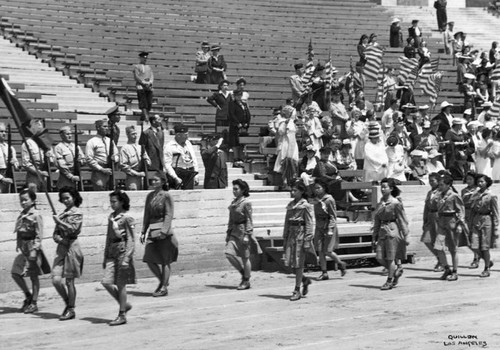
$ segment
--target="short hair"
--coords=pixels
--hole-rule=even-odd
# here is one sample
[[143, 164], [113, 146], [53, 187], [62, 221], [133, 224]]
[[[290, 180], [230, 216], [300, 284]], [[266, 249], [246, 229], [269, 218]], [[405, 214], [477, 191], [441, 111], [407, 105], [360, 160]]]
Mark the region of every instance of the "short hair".
[[244, 78], [240, 78], [236, 81], [236, 85], [239, 85], [240, 83], [244, 83], [246, 86], [247, 82]]
[[479, 180], [479, 179], [483, 178], [485, 181], [488, 189], [491, 185], [492, 185], [493, 181], [490, 177], [484, 174], [477, 174], [476, 178], [475, 176], [475, 180], [476, 186]]
[[329, 147], [322, 147], [322, 149], [321, 147], [319, 151], [320, 153], [321, 154], [328, 154], [332, 153], [332, 149]]
[[74, 200], [74, 204], [77, 208], [78, 207], [82, 204], [83, 200], [78, 190], [74, 187], [68, 186], [63, 186], [59, 191], [59, 200], [61, 203], [61, 197], [63, 193], [69, 193], [73, 199]]
[[445, 184], [451, 186], [453, 185], [453, 177], [448, 173], [446, 172], [441, 174], [439, 180], [443, 182]]
[[156, 170], [153, 174], [153, 176], [155, 176], [159, 178], [161, 180], [162, 184], [162, 188], [164, 191], [168, 191], [169, 189], [168, 177], [167, 176], [165, 172], [160, 170]]
[[109, 195], [110, 199], [111, 197], [115, 197], [119, 200], [118, 201], [122, 203], [122, 206], [123, 210], [128, 211], [130, 208], [130, 200], [127, 194], [123, 191], [119, 189], [117, 189], [110, 193]]
[[397, 187], [397, 183], [395, 179], [393, 178], [385, 178], [381, 180], [380, 184], [385, 183], [387, 183], [390, 188], [392, 189], [391, 191], [391, 195], [396, 198], [397, 197], [401, 194], [401, 190]]
[[237, 179], [232, 181], [232, 185], [234, 186], [238, 186], [242, 191], [243, 196], [245, 197], [249, 197], [249, 190], [250, 190], [249, 186], [247, 182], [241, 179]]
[[28, 194], [29, 198], [33, 201], [35, 201], [37, 197], [36, 193], [33, 189], [29, 188], [23, 188], [19, 193], [19, 197], [21, 197], [23, 195]]
[[225, 80], [220, 81], [218, 85], [218, 88], [221, 89], [223, 85], [223, 84], [227, 83], [229, 86], [229, 81], [224, 79]]
[[477, 179], [477, 176], [479, 174], [474, 173], [476, 172], [470, 171], [466, 173], [463, 180], [463, 183], [466, 183], [467, 176], [468, 178], [469, 176], [473, 178], [475, 183]]
[[327, 182], [323, 179], [321, 178], [317, 178], [314, 182], [315, 185], [319, 185], [324, 188], [326, 192], [328, 188], [328, 186]]
[[429, 179], [433, 178], [435, 179], [439, 179], [440, 175], [436, 172], [432, 172], [434, 173], [430, 173], [428, 177]]
[[300, 179], [297, 179], [292, 185], [291, 187], [294, 188], [294, 187], [298, 190], [302, 192], [302, 198], [306, 199], [308, 198], [307, 191], [307, 187], [304, 182]]

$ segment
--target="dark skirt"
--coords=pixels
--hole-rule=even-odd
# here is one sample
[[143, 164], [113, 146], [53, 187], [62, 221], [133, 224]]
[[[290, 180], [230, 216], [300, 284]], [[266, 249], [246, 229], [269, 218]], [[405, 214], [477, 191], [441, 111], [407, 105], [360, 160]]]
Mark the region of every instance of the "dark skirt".
[[143, 262], [156, 264], [163, 265], [167, 265], [173, 262], [177, 261], [178, 253], [178, 245], [175, 236], [172, 235], [164, 239], [152, 241], [148, 242], [145, 248], [145, 254], [144, 252]]
[[229, 127], [229, 129], [227, 141], [228, 147], [235, 147], [240, 145], [239, 140], [239, 130], [237, 126], [238, 125], [230, 124]]

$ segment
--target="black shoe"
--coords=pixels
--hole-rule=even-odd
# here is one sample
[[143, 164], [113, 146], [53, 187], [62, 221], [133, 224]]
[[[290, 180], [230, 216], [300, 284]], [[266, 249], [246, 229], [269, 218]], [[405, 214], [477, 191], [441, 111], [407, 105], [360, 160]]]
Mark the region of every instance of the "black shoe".
[[115, 326], [122, 325], [127, 323], [127, 320], [124, 314], [119, 314], [116, 319], [110, 322], [109, 325], [110, 326]]
[[24, 312], [26, 309], [31, 303], [31, 297], [28, 298], [23, 301], [23, 305], [22, 306], [19, 310], [20, 312]]
[[442, 280], [447, 280], [448, 276], [449, 276], [453, 273], [452, 272], [449, 268], [445, 268], [445, 270], [441, 277], [439, 278]]
[[330, 279], [329, 278], [329, 276], [327, 272], [323, 272], [318, 278], [319, 281], [326, 280]]
[[31, 304], [26, 307], [24, 311], [25, 315], [26, 314], [34, 313], [38, 311], [38, 308], [36, 304], [31, 303]]
[[131, 304], [127, 302], [125, 308], [125, 314], [131, 310], [132, 309], [132, 305]]
[[442, 272], [444, 271], [444, 267], [438, 262], [435, 266], [433, 271], [436, 272]]
[[393, 284], [391, 282], [387, 281], [386, 282], [380, 289], [383, 290], [389, 290], [393, 288]]
[[251, 285], [250, 287], [250, 282], [248, 281], [242, 281], [238, 287], [237, 286], [237, 290], [245, 290], [250, 289]]
[[345, 276], [347, 271], [346, 270], [346, 265], [348, 265], [344, 262], [342, 262], [339, 266], [339, 268], [341, 272], [341, 277], [344, 277]]
[[158, 297], [167, 296], [168, 294], [168, 289], [165, 287], [160, 288], [157, 292], [156, 290], [152, 295], [154, 297]]
[[74, 309], [75, 308], [67, 307], [66, 308], [63, 313], [59, 318], [60, 321], [71, 320], [69, 319], [74, 319], [76, 315]]
[[475, 269], [479, 267], [479, 263], [478, 260], [474, 259], [470, 265], [470, 269]]
[[402, 276], [404, 271], [402, 267], [398, 267], [395, 272], [392, 284], [393, 288], [394, 287], [398, 285], [399, 278]]
[[296, 301], [300, 299], [301, 299], [301, 295], [300, 291], [294, 291], [290, 299], [290, 301]]
[[452, 272], [449, 276], [447, 276], [446, 280], [449, 281], [457, 281], [458, 279], [458, 274], [456, 272]]
[[305, 277], [307, 278], [303, 278], [303, 279], [302, 296], [306, 296], [308, 293], [308, 288], [311, 283], [312, 283], [310, 279], [311, 278]]
[[494, 263], [494, 262], [490, 260], [489, 265], [489, 269], [491, 269], [493, 267]]
[[480, 277], [484, 278], [489, 277], [490, 277], [490, 271], [488, 270], [484, 270], [480, 275]]

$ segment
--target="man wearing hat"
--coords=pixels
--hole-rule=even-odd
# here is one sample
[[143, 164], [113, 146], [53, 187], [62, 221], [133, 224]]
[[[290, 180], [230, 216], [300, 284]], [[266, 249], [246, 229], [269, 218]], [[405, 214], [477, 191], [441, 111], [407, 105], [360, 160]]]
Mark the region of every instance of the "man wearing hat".
[[143, 146], [146, 154], [150, 160], [151, 164], [148, 169], [151, 170], [157, 170], [164, 171], [164, 134], [162, 126], [162, 119], [160, 115], [157, 114], [149, 117], [150, 127], [142, 132], [139, 141], [139, 145]]
[[144, 189], [147, 190], [147, 188], [143, 188], [143, 179], [146, 175], [144, 171], [144, 166], [150, 166], [151, 162], [146, 152], [142, 152], [141, 148], [137, 143], [137, 132], [134, 125], [132, 125], [125, 128], [128, 141], [127, 144], [121, 147], [120, 156], [120, 165], [126, 175], [126, 179], [125, 182], [127, 190], [140, 190]]
[[221, 47], [218, 45], [212, 45], [211, 50], [211, 55], [208, 61], [208, 65], [210, 80], [209, 78], [211, 84], [218, 84], [225, 79], [225, 72], [227, 68], [227, 65], [224, 59], [224, 56], [219, 54]]
[[451, 54], [454, 58], [455, 54], [453, 50], [453, 42], [455, 41], [453, 32], [454, 30], [454, 21], [453, 23], [452, 21], [447, 23], [447, 27], [444, 34], [444, 41], [446, 54]]
[[[119, 162], [119, 154], [115, 143], [107, 137], [108, 129], [108, 121], [105, 119], [95, 121], [95, 126], [98, 134], [90, 139], [89, 140], [86, 145], [86, 160], [92, 171], [91, 181], [93, 186], [94, 191], [104, 191], [109, 189], [109, 181], [114, 170], [113, 165]], [[113, 142], [113, 153], [110, 158], [111, 142]], [[114, 183], [112, 187], [114, 188]]]
[[115, 144], [118, 144], [118, 142], [120, 134], [120, 129], [117, 124], [120, 122], [121, 118], [119, 111], [118, 106], [113, 106], [104, 113], [108, 116], [108, 133], [106, 136], [113, 140]]
[[139, 64], [134, 65], [134, 79], [136, 83], [137, 96], [139, 103], [139, 107], [142, 111], [142, 115], [141, 120], [145, 120], [149, 119], [149, 113], [151, 109], [153, 97], [153, 87], [154, 77], [153, 72], [150, 66], [146, 64], [148, 58], [149, 52], [141, 52], [139, 55]]
[[454, 118], [452, 122], [452, 128], [448, 130], [445, 136], [445, 140], [449, 142], [446, 148], [446, 161], [447, 168], [455, 179], [463, 179], [468, 171], [468, 162], [474, 152], [474, 148], [470, 137], [463, 129], [464, 120], [460, 118]]
[[436, 119], [440, 121], [440, 123], [438, 131], [440, 134], [440, 136], [444, 138], [446, 135], [447, 131], [451, 128], [452, 122], [454, 118], [452, 114], [451, 115], [451, 110], [452, 104], [446, 101], [443, 101], [440, 106], [440, 113], [436, 115], [432, 120]]
[[174, 139], [167, 143], [164, 148], [165, 170], [170, 177], [174, 179], [177, 187], [180, 186], [183, 190], [188, 189], [193, 189], [195, 184], [198, 185], [197, 173], [198, 175], [198, 165], [196, 155], [193, 147], [191, 143], [188, 139], [188, 127], [182, 124], [176, 124], [174, 128], [175, 135]]
[[417, 50], [420, 46], [420, 45], [422, 38], [422, 34], [421, 30], [418, 26], [419, 20], [415, 19], [413, 20], [412, 21], [412, 26], [408, 28], [408, 31], [409, 37], [414, 39], [414, 46]]
[[60, 189], [63, 187], [75, 187], [75, 184], [80, 183], [80, 177], [74, 174], [74, 170], [76, 147], [78, 147], [78, 161], [82, 166], [85, 161], [85, 156], [79, 146], [75, 145], [72, 141], [72, 131], [70, 126], [64, 126], [59, 129], [59, 134], [61, 138], [61, 142], [54, 147], [54, 153], [56, 161], [56, 166], [59, 171], [59, 176], [57, 184], [57, 188]]
[[390, 30], [390, 47], [398, 48], [403, 46], [403, 35], [401, 31], [400, 20], [401, 19], [395, 18], [394, 18], [391, 23]]
[[292, 97], [294, 104], [298, 102], [301, 96], [304, 92], [305, 88], [302, 81], [302, 77], [304, 73], [304, 67], [302, 63], [298, 63], [294, 65], [295, 70], [295, 74], [291, 76], [290, 75], [289, 81], [291, 89], [292, 95]]
[[380, 128], [377, 122], [373, 122], [368, 125], [369, 132], [368, 135], [369, 141], [365, 144], [364, 153], [365, 153], [363, 169], [365, 170], [365, 181], [369, 182], [372, 181], [380, 181], [386, 176], [388, 161], [385, 144], [381, 139]]
[[[7, 170], [9, 161], [9, 148], [8, 141], [6, 133], [6, 126], [4, 122], [0, 122], [0, 193], [9, 193], [10, 188], [13, 183], [13, 179], [5, 176], [7, 174]], [[17, 169], [19, 164], [16, 156], [16, 152], [15, 148], [11, 144], [10, 148], [11, 154], [11, 160], [10, 162], [14, 169]]]
[[204, 184], [204, 189], [217, 189], [226, 188], [228, 183], [227, 157], [225, 151], [220, 148], [223, 144], [223, 139], [220, 134], [211, 134], [213, 135], [208, 135], [202, 140], [201, 149], [201, 155], [205, 169]]
[[197, 51], [196, 55], [195, 68], [195, 72], [197, 75], [195, 82], [198, 84], [208, 84], [210, 81], [208, 62], [210, 58], [211, 54], [210, 49], [211, 48], [208, 42], [204, 41], [201, 45], [201, 50]]
[[487, 118], [488, 113], [493, 105], [491, 102], [487, 101], [482, 104], [483, 109], [481, 113], [478, 115], [477, 120], [478, 121], [482, 124], [484, 125], [486, 121], [489, 121], [485, 118]]

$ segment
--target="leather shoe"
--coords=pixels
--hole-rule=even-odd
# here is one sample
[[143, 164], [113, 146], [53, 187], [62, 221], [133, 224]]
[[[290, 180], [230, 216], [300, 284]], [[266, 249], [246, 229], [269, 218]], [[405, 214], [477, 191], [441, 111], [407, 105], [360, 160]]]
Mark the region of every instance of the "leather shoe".
[[307, 277], [303, 279], [302, 296], [306, 296], [308, 293], [308, 288], [311, 283], [312, 283], [310, 279], [310, 278]]
[[442, 272], [444, 271], [444, 267], [438, 262], [435, 266], [433, 271], [436, 272]]
[[63, 313], [59, 318], [60, 321], [71, 320], [69, 319], [74, 319], [76, 315], [74, 309], [75, 308], [71, 308], [67, 307]]
[[109, 325], [110, 326], [116, 326], [126, 324], [127, 322], [125, 315], [119, 314], [116, 319], [110, 322]]
[[493, 267], [494, 263], [494, 262], [490, 260], [489, 265], [489, 269], [491, 269]]
[[250, 289], [251, 285], [250, 287], [250, 282], [248, 281], [242, 281], [238, 287], [237, 286], [237, 290], [245, 290]]
[[402, 267], [398, 267], [395, 272], [392, 284], [393, 287], [397, 286], [399, 279], [403, 274], [404, 271]]
[[344, 262], [342, 262], [339, 266], [339, 268], [341, 272], [341, 277], [344, 277], [346, 274], [346, 265], [348, 265]]
[[458, 279], [458, 274], [456, 272], [452, 272], [451, 275], [450, 275], [446, 278], [448, 282], [449, 281], [457, 281]]
[[448, 276], [450, 276], [452, 273], [450, 269], [446, 267], [444, 272], [440, 278], [442, 280], [447, 280]]
[[484, 278], [489, 277], [490, 277], [490, 272], [488, 270], [484, 270], [480, 275], [480, 277]]
[[300, 299], [301, 299], [301, 295], [299, 291], [294, 291], [290, 299], [290, 301], [296, 301]]
[[23, 305], [22, 306], [19, 310], [20, 312], [24, 312], [31, 303], [31, 298], [32, 297], [28, 298], [23, 301]]
[[158, 297], [167, 296], [168, 294], [168, 289], [165, 287], [160, 288], [157, 292], [156, 290], [152, 295], [154, 297]]
[[393, 284], [392, 283], [387, 281], [380, 289], [383, 290], [389, 290], [393, 288]]
[[479, 265], [478, 260], [474, 259], [470, 265], [470, 269], [475, 269], [479, 267]]
[[25, 314], [28, 314], [33, 313], [38, 311], [38, 308], [36, 304], [31, 303], [31, 304], [26, 307], [24, 311]]
[[324, 272], [318, 277], [319, 282], [320, 281], [325, 280], [329, 280], [329, 276], [328, 273]]
[[129, 312], [132, 308], [132, 305], [131, 304], [127, 302], [125, 308], [125, 313]]

